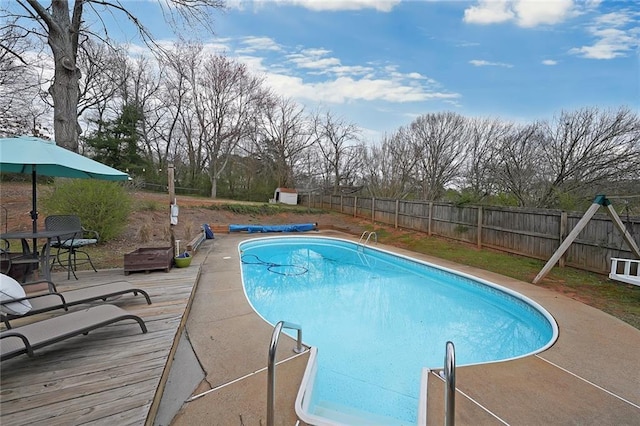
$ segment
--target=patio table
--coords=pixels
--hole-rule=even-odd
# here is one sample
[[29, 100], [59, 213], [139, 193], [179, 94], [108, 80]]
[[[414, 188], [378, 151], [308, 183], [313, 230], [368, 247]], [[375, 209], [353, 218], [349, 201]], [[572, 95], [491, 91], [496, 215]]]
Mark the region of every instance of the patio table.
[[[34, 263], [38, 263], [38, 253], [36, 244], [38, 239], [46, 239], [47, 243], [43, 246], [43, 250], [39, 261], [41, 265], [44, 279], [51, 281], [50, 260], [50, 246], [51, 240], [60, 237], [63, 233], [63, 231], [41, 230], [43, 231], [25, 231], [9, 232], [0, 234], [0, 239], [11, 240], [21, 240], [22, 246], [22, 259], [29, 259]], [[33, 250], [29, 246], [28, 240], [32, 240], [34, 245]]]

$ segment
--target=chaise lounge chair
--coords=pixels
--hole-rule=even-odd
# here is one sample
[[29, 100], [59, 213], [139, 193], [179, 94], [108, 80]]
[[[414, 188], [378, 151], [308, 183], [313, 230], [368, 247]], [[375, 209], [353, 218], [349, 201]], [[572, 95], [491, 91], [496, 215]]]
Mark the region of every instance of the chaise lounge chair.
[[6, 275], [0, 273], [0, 320], [5, 323], [7, 330], [11, 328], [9, 321], [19, 318], [59, 309], [68, 310], [69, 307], [101, 300], [105, 301], [109, 299], [129, 293], [134, 295], [143, 294], [148, 304], [152, 304], [149, 295], [143, 290], [132, 287], [127, 281], [121, 281], [77, 289], [64, 292], [57, 292], [54, 282], [44, 280], [27, 283], [22, 285], [28, 285], [47, 282], [51, 293], [32, 295], [26, 295], [18, 282]]
[[24, 354], [33, 357], [35, 350], [70, 338], [82, 334], [86, 334], [91, 331], [119, 321], [130, 319], [137, 321], [143, 333], [147, 332], [146, 325], [141, 318], [113, 305], [106, 304], [97, 306], [81, 311], [73, 312], [1, 332], [0, 337], [1, 343], [0, 348], [2, 361]]

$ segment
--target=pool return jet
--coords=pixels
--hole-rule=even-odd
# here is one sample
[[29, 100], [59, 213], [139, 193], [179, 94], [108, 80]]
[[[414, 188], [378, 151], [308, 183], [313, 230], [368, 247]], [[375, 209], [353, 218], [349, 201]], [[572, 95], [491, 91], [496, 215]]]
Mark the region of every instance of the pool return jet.
[[640, 249], [626, 228], [608, 199], [603, 195], [597, 195], [594, 200], [593, 203], [573, 229], [534, 279], [533, 282], [535, 284], [542, 280], [563, 255], [601, 206], [607, 207], [606, 211], [612, 220], [615, 226], [620, 232], [624, 240], [628, 245], [636, 257], [640, 260]]

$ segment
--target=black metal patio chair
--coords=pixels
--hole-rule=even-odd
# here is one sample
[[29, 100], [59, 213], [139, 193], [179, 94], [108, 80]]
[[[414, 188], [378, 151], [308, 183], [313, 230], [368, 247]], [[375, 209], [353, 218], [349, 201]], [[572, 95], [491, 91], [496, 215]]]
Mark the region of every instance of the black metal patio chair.
[[[59, 237], [51, 240], [51, 249], [57, 249], [55, 256], [52, 256], [51, 269], [57, 263], [68, 271], [68, 280], [72, 272], [77, 280], [76, 272], [78, 264], [88, 263], [94, 271], [97, 271], [88, 253], [80, 248], [93, 244], [97, 244], [99, 240], [99, 236], [97, 232], [92, 230], [88, 230], [82, 227], [80, 218], [75, 215], [53, 215], [45, 218], [45, 229], [55, 231], [62, 231]], [[80, 261], [78, 258], [79, 254], [81, 257]]]

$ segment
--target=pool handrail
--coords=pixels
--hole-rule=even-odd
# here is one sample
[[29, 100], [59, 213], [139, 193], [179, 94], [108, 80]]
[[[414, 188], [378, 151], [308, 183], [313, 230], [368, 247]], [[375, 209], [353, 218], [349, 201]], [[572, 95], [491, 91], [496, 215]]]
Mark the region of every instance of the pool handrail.
[[274, 408], [275, 398], [275, 357], [280, 334], [283, 328], [293, 329], [297, 329], [297, 344], [293, 351], [298, 354], [304, 352], [304, 349], [302, 345], [302, 329], [299, 325], [283, 321], [279, 321], [275, 326], [273, 331], [268, 354], [268, 368], [267, 377], [268, 381], [267, 392], [267, 426], [274, 426], [275, 424], [274, 418], [275, 418]]
[[[378, 239], [377, 234], [375, 231], [368, 231], [364, 230], [361, 236], [358, 243], [363, 249], [369, 241], [372, 236], [374, 237], [374, 240], [376, 244], [378, 243]], [[366, 237], [367, 235], [366, 240], [365, 239], [365, 235]]]
[[456, 390], [455, 381], [455, 349], [454, 345], [451, 341], [447, 341], [445, 355], [444, 364], [445, 394], [445, 426], [454, 426], [455, 422], [455, 388]]

